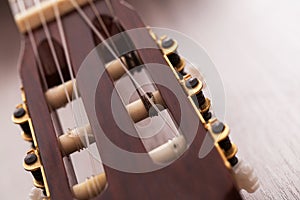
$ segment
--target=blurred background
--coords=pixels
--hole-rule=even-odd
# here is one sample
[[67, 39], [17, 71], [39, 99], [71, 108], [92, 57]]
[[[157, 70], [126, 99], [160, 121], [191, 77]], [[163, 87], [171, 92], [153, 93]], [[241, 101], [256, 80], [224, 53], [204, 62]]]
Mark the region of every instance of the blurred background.
[[[254, 194], [250, 195], [243, 193], [246, 199], [300, 199], [300, 176], [299, 139], [300, 115], [300, 97], [299, 93], [300, 85], [300, 38], [300, 2], [293, 0], [226, 0], [192, 0], [188, 1], [172, 0], [154, 0], [150, 1], [142, 0], [130, 0], [129, 2], [134, 5], [146, 23], [152, 26], [170, 28], [184, 33], [191, 37], [205, 48], [213, 61], [222, 77], [226, 94], [226, 121], [232, 129], [232, 138], [239, 148], [239, 156], [253, 165], [261, 182], [261, 189]], [[21, 138], [19, 128], [11, 123], [11, 115], [16, 104], [21, 103], [20, 90], [20, 81], [18, 77], [17, 66], [20, 43], [20, 38], [6, 1], [0, 1], [0, 85], [1, 97], [0, 125], [2, 132], [2, 139], [0, 147], [1, 156], [0, 175], [0, 199], [26, 199], [32, 184], [31, 175], [24, 171], [22, 165], [22, 160], [28, 147]]]

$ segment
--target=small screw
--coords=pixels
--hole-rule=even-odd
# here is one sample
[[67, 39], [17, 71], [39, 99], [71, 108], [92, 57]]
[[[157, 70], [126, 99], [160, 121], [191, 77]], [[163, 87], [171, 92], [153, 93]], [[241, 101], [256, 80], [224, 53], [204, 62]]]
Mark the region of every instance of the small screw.
[[197, 87], [198, 83], [199, 85], [199, 80], [198, 79], [194, 77], [195, 78], [189, 78], [186, 83], [186, 86], [189, 88], [193, 88]]
[[213, 132], [219, 134], [217, 133], [222, 133], [225, 128], [225, 125], [221, 122], [218, 121], [216, 122], [213, 124], [212, 123], [212, 128]]
[[31, 153], [29, 155], [28, 153], [24, 159], [24, 161], [27, 165], [31, 165], [34, 164], [37, 160], [37, 156], [35, 154]]
[[19, 118], [23, 117], [26, 113], [25, 109], [23, 107], [19, 107], [21, 108], [18, 108], [15, 110], [13, 114], [15, 118]]
[[163, 39], [162, 43], [162, 47], [164, 48], [168, 48], [172, 47], [175, 42], [174, 41], [172, 38], [166, 37], [168, 38]]

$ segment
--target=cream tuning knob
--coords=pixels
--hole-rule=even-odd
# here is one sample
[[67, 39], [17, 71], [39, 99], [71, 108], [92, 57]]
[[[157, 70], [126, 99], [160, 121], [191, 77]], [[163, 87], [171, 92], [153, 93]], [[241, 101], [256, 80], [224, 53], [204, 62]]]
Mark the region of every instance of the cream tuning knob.
[[246, 190], [248, 193], [252, 193], [256, 191], [259, 187], [259, 183], [258, 178], [254, 172], [253, 168], [242, 160], [241, 160], [231, 169], [233, 169], [234, 175], [235, 178], [239, 188], [242, 189]]
[[31, 129], [29, 123], [29, 115], [25, 104], [19, 104], [16, 108], [14, 112], [12, 117], [12, 121], [16, 124], [20, 125], [20, 126], [22, 130], [23, 131], [22, 136], [24, 140], [33, 142], [32, 137]]
[[84, 200], [91, 199], [94, 197], [95, 197], [100, 194], [105, 189], [106, 183], [106, 177], [104, 173], [103, 173], [96, 176], [94, 176], [88, 179], [84, 182], [73, 186], [73, 194], [76, 199], [80, 200]]
[[154, 149], [149, 152], [149, 155], [152, 159], [154, 161], [157, 163], [168, 163], [173, 161], [178, 158], [183, 154], [187, 147], [186, 139], [185, 139], [183, 135], [179, 135], [166, 143]]
[[[71, 130], [67, 133], [60, 136], [58, 139], [60, 146], [61, 152], [63, 156], [67, 156], [77, 151], [79, 151], [85, 148], [90, 144], [94, 143], [95, 141], [90, 125], [86, 125], [86, 126], [81, 127]], [[87, 136], [87, 138], [84, 137]], [[88, 141], [85, 140], [87, 139]]]
[[[72, 100], [73, 90], [73, 85], [75, 83], [71, 80], [70, 80], [65, 83], [58, 86], [52, 88], [46, 91], [45, 96], [49, 105], [50, 105], [53, 110], [58, 109], [65, 106], [68, 102], [68, 100]], [[71, 99], [68, 99], [69, 98]]]
[[34, 187], [33, 187], [30, 192], [28, 196], [28, 200], [43, 200], [44, 196], [42, 190], [38, 188]]

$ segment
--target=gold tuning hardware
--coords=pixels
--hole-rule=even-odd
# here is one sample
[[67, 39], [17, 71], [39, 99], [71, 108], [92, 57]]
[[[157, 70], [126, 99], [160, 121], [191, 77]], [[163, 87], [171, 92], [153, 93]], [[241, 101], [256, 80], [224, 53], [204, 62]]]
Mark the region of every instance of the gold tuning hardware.
[[37, 150], [31, 149], [31, 150], [27, 152], [27, 154], [24, 159], [23, 165], [25, 170], [31, 172], [33, 176], [33, 180], [34, 184], [37, 188], [45, 189], [45, 188], [42, 171], [42, 166]]
[[230, 133], [230, 129], [229, 129], [228, 125], [224, 124], [221, 122], [220, 122], [215, 118], [210, 120], [205, 124], [205, 128], [210, 132], [211, 132], [215, 142], [216, 140], [217, 142], [223, 140], [227, 137], [228, 137], [229, 133]]
[[224, 155], [230, 164], [232, 166], [236, 165], [238, 161], [237, 157], [236, 156], [238, 150], [236, 145], [231, 142], [229, 136], [230, 130], [228, 126], [221, 122], [216, 119], [212, 119], [214, 120], [209, 120], [205, 126], [206, 128], [211, 134], [214, 139], [218, 144], [218, 145], [222, 150]]
[[233, 159], [236, 155], [238, 151], [238, 150], [237, 146], [233, 143], [231, 144], [232, 146], [226, 153], [225, 151], [225, 155], [227, 159], [228, 160]]
[[182, 86], [186, 91], [188, 95], [188, 96], [192, 96], [196, 95], [201, 92], [201, 91], [203, 88], [203, 83], [199, 80], [196, 78], [191, 78], [193, 77], [189, 74], [188, 74], [184, 76], [183, 75], [183, 80], [180, 81]]
[[23, 130], [22, 134], [22, 138], [26, 141], [33, 142], [32, 135], [29, 123], [29, 116], [27, 108], [24, 102], [23, 104], [21, 104], [17, 105], [12, 117], [12, 121], [16, 124], [20, 125], [21, 129]]
[[162, 36], [158, 42], [165, 55], [169, 55], [173, 53], [176, 53], [178, 48], [178, 44], [177, 41], [164, 35], [165, 36]]
[[258, 180], [251, 167], [246, 165], [241, 159], [240, 162], [236, 156], [238, 150], [236, 145], [231, 142], [229, 136], [230, 131], [228, 126], [224, 124], [216, 119], [212, 119], [213, 115], [210, 111], [211, 103], [210, 99], [206, 98], [202, 90], [203, 88], [203, 83], [199, 80], [186, 73], [184, 69], [186, 64], [183, 58], [180, 57], [177, 52], [178, 46], [177, 41], [166, 36], [159, 38], [150, 30], [150, 34], [160, 47], [164, 55], [165, 60], [169, 65], [175, 76], [178, 80], [187, 94], [189, 99], [197, 114], [200, 120], [209, 133], [212, 137], [215, 143], [215, 147], [223, 160], [226, 167], [231, 170], [239, 188], [247, 190], [249, 192], [254, 192], [259, 186]]
[[205, 127], [211, 135], [215, 142], [216, 147], [224, 161], [225, 165], [229, 168], [235, 165], [238, 161], [236, 156], [237, 150], [237, 146], [230, 142], [229, 135], [230, 131], [228, 126], [220, 122], [216, 119], [212, 119], [212, 114], [210, 111], [211, 103], [210, 99], [205, 97], [203, 91], [203, 83], [199, 79], [188, 74], [184, 72], [185, 62], [177, 53], [178, 43], [174, 40], [166, 36], [162, 36], [158, 42], [158, 43], [162, 50], [168, 63], [169, 63], [171, 68], [189, 97], [194, 107], [198, 114], [201, 121]]
[[179, 74], [180, 78], [187, 74], [184, 71], [186, 64], [185, 60], [179, 56], [177, 52], [178, 46], [178, 45], [177, 41], [173, 39], [166, 36], [162, 36], [158, 42], [158, 44], [162, 50], [164, 55], [166, 56], [168, 60], [174, 68]]
[[210, 99], [206, 98], [203, 93], [202, 88], [203, 90], [203, 84], [198, 78], [194, 77], [193, 77], [189, 74], [185, 74], [187, 75], [183, 76], [183, 80], [181, 80], [181, 84], [186, 91], [189, 96], [191, 97], [198, 108], [203, 118], [206, 122], [211, 119], [212, 115], [210, 111], [211, 103]]
[[26, 96], [22, 87], [21, 88], [22, 99], [23, 103], [18, 105], [17, 105], [12, 117], [12, 121], [16, 124], [20, 125], [22, 130], [23, 130], [22, 136], [24, 140], [29, 141], [32, 143], [32, 149], [28, 151], [24, 159], [23, 164], [24, 169], [31, 172], [33, 176], [33, 182], [35, 187], [40, 188], [42, 189], [45, 195], [46, 196], [50, 196], [49, 190], [45, 175], [44, 169], [41, 162], [39, 155], [38, 149], [38, 145], [36, 140], [34, 131], [28, 109], [27, 110], [26, 101]]

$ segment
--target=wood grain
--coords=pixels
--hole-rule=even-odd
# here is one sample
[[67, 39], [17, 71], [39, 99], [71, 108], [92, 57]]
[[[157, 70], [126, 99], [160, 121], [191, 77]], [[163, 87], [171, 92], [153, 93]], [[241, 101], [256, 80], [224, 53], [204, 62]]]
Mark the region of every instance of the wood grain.
[[[188, 2], [168, 0], [163, 2], [155, 0], [148, 4], [135, 0], [129, 0], [138, 10], [144, 21], [152, 26], [170, 28], [184, 33], [191, 37], [206, 49], [209, 55], [214, 62], [222, 78], [226, 95], [226, 120], [232, 130], [232, 139], [239, 147], [238, 155], [253, 166], [260, 180], [261, 185], [260, 190], [252, 194], [243, 193], [245, 199], [266, 199], [287, 200], [300, 198], [300, 172], [299, 143], [300, 139], [299, 130], [300, 109], [299, 98], [299, 67], [300, 63], [299, 56], [300, 49], [299, 28], [298, 24], [300, 23], [299, 3], [288, 1], [283, 2], [270, 0], [238, 1], [233, 0], [225, 1], [218, 0], [208, 1], [201, 1], [193, 0]], [[184, 54], [184, 45], [179, 43], [179, 47]]]

